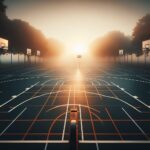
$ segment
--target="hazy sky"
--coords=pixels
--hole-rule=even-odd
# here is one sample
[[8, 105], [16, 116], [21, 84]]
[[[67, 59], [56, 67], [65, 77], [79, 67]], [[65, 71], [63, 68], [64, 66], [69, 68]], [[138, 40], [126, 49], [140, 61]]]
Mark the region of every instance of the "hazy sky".
[[103, 35], [109, 31], [114, 30], [119, 30], [123, 32], [128, 35], [132, 34], [132, 30], [136, 24], [137, 20], [146, 14], [150, 12], [150, 0], [90, 0], [67, 0], [69, 1], [60, 0], [5, 0], [5, 3], [8, 7], [7, 13], [8, 17], [12, 19], [16, 18], [21, 19], [27, 21], [34, 26], [39, 29], [48, 37], [52, 37], [64, 42], [67, 44], [72, 46], [77, 44], [81, 44], [85, 45], [94, 39], [98, 37]]

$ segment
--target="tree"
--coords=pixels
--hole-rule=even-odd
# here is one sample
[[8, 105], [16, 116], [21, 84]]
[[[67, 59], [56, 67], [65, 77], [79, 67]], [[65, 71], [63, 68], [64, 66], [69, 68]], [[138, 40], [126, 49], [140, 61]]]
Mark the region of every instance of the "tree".
[[148, 14], [146, 15], [140, 19], [138, 21], [134, 29], [132, 34], [133, 38], [133, 39], [132, 42], [133, 40], [134, 49], [135, 49], [134, 51], [137, 55], [141, 55], [142, 53], [142, 41], [149, 39], [150, 39], [150, 14]]
[[50, 55], [51, 56], [59, 54], [58, 47], [57, 48], [57, 53], [55, 52], [54, 54], [54, 49], [52, 49], [53, 45], [50, 43], [49, 39], [46, 38], [42, 32], [29, 24], [29, 23], [19, 19], [10, 20], [6, 15], [6, 6], [3, 4], [4, 0], [0, 0], [0, 36], [9, 40], [9, 50], [14, 53], [18, 52], [21, 53], [25, 53], [27, 48], [31, 48], [33, 53], [31, 54], [36, 54], [36, 51], [39, 50], [41, 51], [41, 55], [45, 55], [46, 56]]
[[100, 56], [118, 56], [119, 52], [119, 49], [123, 49], [125, 52], [126, 53], [131, 53], [131, 42], [130, 37], [125, 36], [122, 32], [118, 31], [112, 31], [110, 32], [106, 35], [105, 36], [100, 38], [95, 41], [94, 42], [92, 45], [92, 50], [95, 55]]

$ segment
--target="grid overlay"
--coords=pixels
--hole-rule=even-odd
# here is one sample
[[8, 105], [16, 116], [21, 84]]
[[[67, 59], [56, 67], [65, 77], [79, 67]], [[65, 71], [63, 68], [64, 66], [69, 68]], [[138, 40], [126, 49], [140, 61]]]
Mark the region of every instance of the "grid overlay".
[[57, 78], [49, 77], [43, 80], [42, 83], [37, 82], [30, 87], [26, 91], [10, 100], [8, 103], [4, 103], [0, 108], [0, 131], [1, 129], [0, 138], [0, 142], [3, 143], [46, 143], [45, 148], [46, 150], [49, 143], [68, 143], [69, 138], [70, 116], [70, 110], [75, 107], [78, 111], [79, 142], [82, 143], [120, 143], [122, 142], [127, 143], [149, 143], [150, 135], [150, 120], [149, 116], [150, 112], [148, 107], [140, 100], [129, 93], [118, 85], [114, 80], [107, 78], [99, 78], [95, 76], [95, 78], [92, 77], [88, 78], [84, 77], [82, 80], [71, 79], [60, 77]]

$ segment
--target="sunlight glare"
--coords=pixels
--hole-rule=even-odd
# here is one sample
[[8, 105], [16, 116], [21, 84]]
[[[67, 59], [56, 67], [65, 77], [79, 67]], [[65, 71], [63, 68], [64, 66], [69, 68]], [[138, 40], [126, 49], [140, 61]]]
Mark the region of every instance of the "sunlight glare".
[[77, 69], [75, 76], [75, 80], [79, 82], [80, 80], [81, 82], [82, 76], [80, 70], [81, 69]]
[[85, 45], [80, 44], [76, 44], [78, 45], [73, 46], [73, 50], [76, 55], [81, 55], [85, 53], [87, 49]]

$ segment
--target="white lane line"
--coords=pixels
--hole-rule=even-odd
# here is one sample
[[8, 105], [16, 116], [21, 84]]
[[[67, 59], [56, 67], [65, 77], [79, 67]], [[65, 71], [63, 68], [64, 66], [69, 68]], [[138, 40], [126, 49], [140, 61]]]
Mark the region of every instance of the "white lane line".
[[6, 102], [0, 105], [0, 108], [4, 106], [10, 102], [15, 99], [29, 90], [38, 84], [40, 82], [38, 82], [32, 85], [28, 88], [25, 89], [25, 90], [14, 97], [13, 97]]
[[129, 78], [116, 77], [111, 77], [107, 76], [106, 78], [111, 78], [115, 79], [126, 80], [138, 82], [150, 84], [150, 82], [146, 81], [147, 80], [143, 81], [145, 80], [141, 80]]
[[136, 76], [142, 79], [146, 80], [150, 82], [150, 80], [146, 78], [141, 76]]
[[112, 85], [108, 82], [104, 80], [100, 79], [98, 79], [98, 81], [102, 81], [108, 86]]
[[[53, 92], [50, 93], [44, 93], [44, 94], [33, 97], [26, 100], [13, 107], [13, 108], [8, 111], [8, 113], [12, 112], [14, 110], [25, 103], [31, 100], [41, 97], [48, 95], [53, 93]], [[57, 92], [54, 92], [54, 94], [55, 93]]]
[[1, 144], [6, 143], [10, 144], [13, 143], [17, 144], [22, 143], [45, 143], [43, 144], [48, 143], [58, 143], [56, 144], [61, 143], [69, 143], [69, 141], [67, 140], [62, 140], [64, 141], [60, 140], [1, 140], [0, 143], [3, 143]]
[[63, 86], [65, 81], [63, 79], [61, 85], [62, 86]]
[[[118, 140], [79, 140], [79, 143], [88, 143], [86, 144], [95, 143], [93, 144], [98, 143], [103, 143], [101, 144], [106, 143], [106, 144], [109, 143], [107, 144], [111, 143], [115, 143], [128, 144], [126, 143], [133, 144], [150, 144], [150, 141], [146, 140], [122, 140], [124, 141]], [[34, 144], [39, 143], [44, 143], [42, 144], [49, 143], [53, 143], [51, 144], [55, 143], [53, 144], [58, 143], [56, 144], [61, 143], [69, 143], [69, 141], [67, 140], [61, 141], [63, 140], [47, 140], [49, 141], [45, 140], [1, 140], [0, 143], [4, 144], [3, 143], [7, 144], [8, 142], [8, 144], [15, 143], [13, 144], [26, 143], [34, 143], [32, 144], [36, 143]]]
[[118, 140], [120, 141], [116, 140], [83, 140], [85, 141], [79, 140], [79, 143], [85, 143], [89, 144], [90, 143], [95, 143], [93, 144], [98, 143], [119, 143], [123, 144], [127, 143], [132, 144], [150, 144], [150, 141], [146, 140], [122, 140], [124, 141]]
[[[14, 110], [25, 103], [31, 100], [42, 97], [47, 95], [52, 94], [59, 93], [57, 92], [52, 92], [48, 93], [44, 93], [44, 94], [33, 97], [30, 98], [25, 100], [25, 101], [22, 102], [12, 108], [8, 111], [8, 113], [12, 112]], [[61, 85], [61, 87], [64, 83], [64, 80]], [[57, 84], [57, 83], [56, 82], [56, 84]], [[55, 86], [56, 86], [56, 85], [55, 84]]]
[[[47, 80], [40, 85], [42, 86], [46, 85], [45, 84], [54, 80], [55, 82], [55, 80], [59, 82], [61, 82], [62, 78], [57, 79], [59, 78], [55, 78]], [[61, 81], [58, 81], [59, 80]], [[57, 82], [57, 84], [58, 84], [58, 83]]]
[[99, 150], [99, 146], [97, 142], [96, 145], [96, 149]]
[[150, 108], [150, 106], [145, 103], [138, 98], [137, 98], [128, 92], [124, 89], [120, 87], [118, 87], [120, 86], [112, 82], [111, 83], [125, 93], [134, 99], [148, 108]]
[[65, 132], [66, 125], [68, 112], [69, 106], [70, 96], [71, 90], [71, 86], [70, 88], [68, 98], [67, 106], [66, 111], [64, 124], [63, 129], [62, 138], [62, 142], [64, 140]]
[[46, 143], [45, 147], [44, 145], [44, 150], [48, 150], [47, 149], [49, 143]]
[[149, 138], [145, 132], [143, 130], [136, 122], [129, 114], [130, 113], [126, 113], [128, 112], [123, 108], [122, 109], [124, 112], [131, 120], [136, 126], [143, 134], [148, 140]]
[[51, 79], [49, 80], [47, 80], [40, 85], [43, 86], [47, 83], [53, 80]]
[[[82, 92], [80, 93], [84, 92], [88, 94], [96, 95], [108, 98], [117, 100], [129, 106], [135, 110], [140, 113], [143, 113], [141, 111], [129, 103], [125, 101], [122, 99], [115, 97], [105, 95], [98, 93], [100, 94], [98, 94], [94, 92], [89, 92], [85, 91], [87, 92], [80, 90], [75, 90], [78, 92]], [[53, 92], [55, 93], [59, 93], [57, 92], [61, 93], [69, 90], [62, 90], [61, 91]], [[71, 91], [72, 91], [72, 90], [71, 89]]]
[[79, 113], [80, 117], [80, 121], [81, 131], [81, 139], [84, 140], [84, 136], [83, 127], [83, 123], [82, 116], [81, 105], [79, 103], [79, 111], [80, 115]]
[[93, 85], [94, 85], [92, 80], [91, 82], [93, 87]]
[[27, 109], [28, 108], [24, 108], [23, 111], [20, 112], [9, 125], [0, 133], [0, 136], [4, 135], [2, 134], [5, 133], [8, 128], [21, 116]]

